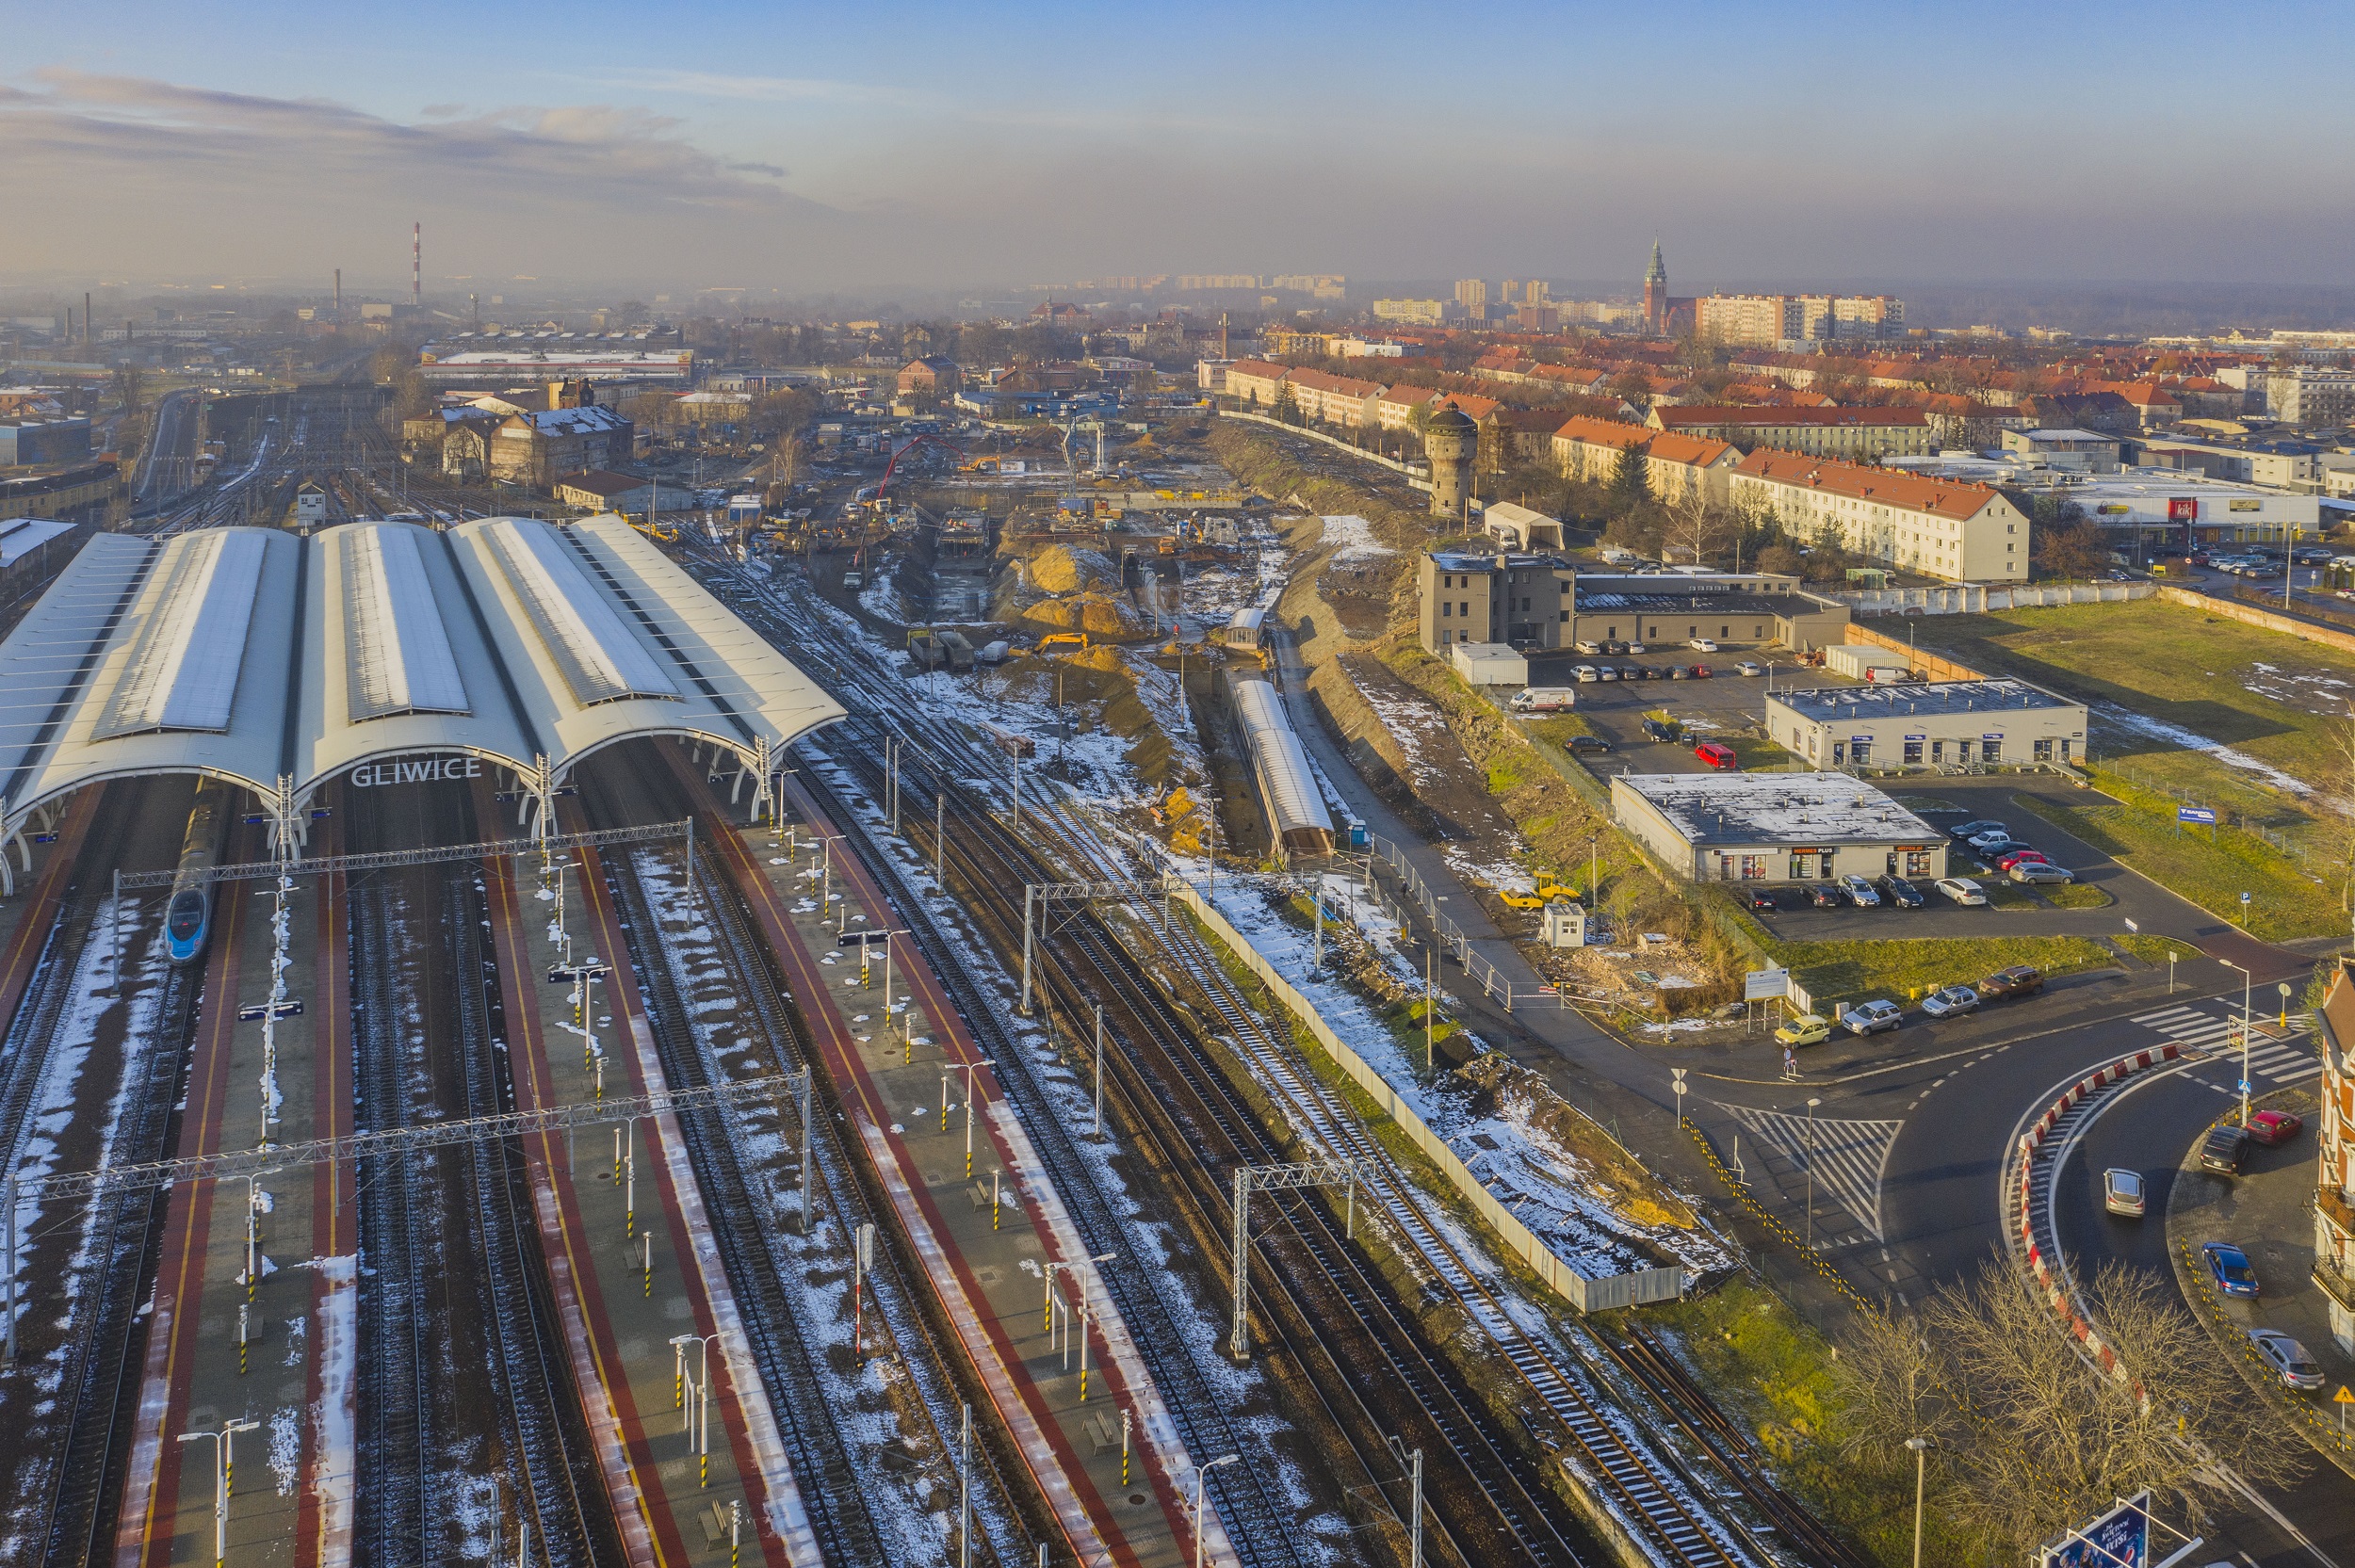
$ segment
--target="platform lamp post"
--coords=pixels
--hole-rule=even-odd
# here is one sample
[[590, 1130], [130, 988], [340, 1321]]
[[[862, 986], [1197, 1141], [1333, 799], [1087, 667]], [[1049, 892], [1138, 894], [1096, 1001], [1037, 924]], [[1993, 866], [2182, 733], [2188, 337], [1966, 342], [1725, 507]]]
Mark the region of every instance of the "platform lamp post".
[[226, 1420], [219, 1431], [183, 1432], [177, 1437], [180, 1442], [208, 1440], [214, 1444], [216, 1462], [216, 1479], [214, 1504], [216, 1527], [216, 1568], [225, 1565], [227, 1515], [233, 1486], [233, 1462], [232, 1447], [235, 1434], [258, 1429], [257, 1420]]
[[979, 1069], [995, 1065], [994, 1059], [978, 1059], [973, 1061], [956, 1065], [966, 1074], [965, 1133], [965, 1175], [967, 1180], [972, 1178], [974, 1119], [974, 1105], [976, 1094], [977, 1074]]
[[1907, 1438], [1905, 1446], [1915, 1453], [1917, 1461], [1917, 1486], [1912, 1560], [1913, 1568], [1920, 1568], [1922, 1557], [1926, 1450], [1930, 1446], [1930, 1439], [1921, 1436]]
[[694, 1396], [690, 1406], [685, 1410], [684, 1428], [690, 1439], [690, 1450], [699, 1457], [699, 1487], [708, 1486], [708, 1430], [709, 1386], [708, 1346], [721, 1335], [716, 1333], [706, 1335], [687, 1334], [675, 1336], [670, 1341], [674, 1348], [674, 1400], [677, 1397], [679, 1376], [684, 1371], [684, 1350], [690, 1343], [698, 1349], [696, 1376], [685, 1388]]
[[[1086, 1398], [1088, 1375], [1088, 1332], [1092, 1319], [1092, 1270], [1081, 1270], [1080, 1274], [1082, 1294], [1079, 1331], [1080, 1375], [1079, 1400], [1083, 1403]], [[1109, 1252], [1088, 1258], [1088, 1264], [1100, 1266], [1116, 1258], [1118, 1253]]]
[[1209, 1471], [1227, 1464], [1239, 1463], [1242, 1456], [1234, 1451], [1194, 1467], [1195, 1477], [1194, 1506], [1194, 1530], [1195, 1544], [1194, 1568], [1203, 1568], [1206, 1559], [1206, 1545], [1203, 1528], [1205, 1484]]

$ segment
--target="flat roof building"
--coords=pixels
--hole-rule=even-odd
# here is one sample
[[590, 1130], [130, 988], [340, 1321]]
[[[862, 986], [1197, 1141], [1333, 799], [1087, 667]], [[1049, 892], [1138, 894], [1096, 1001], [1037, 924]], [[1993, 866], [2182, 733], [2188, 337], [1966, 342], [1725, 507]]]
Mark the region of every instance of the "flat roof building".
[[1524, 649], [1552, 649], [1564, 646], [1570, 617], [1571, 569], [1564, 559], [1551, 555], [1442, 551], [1425, 553], [1419, 563], [1419, 627], [1424, 650], [1437, 654], [1455, 643], [1502, 643]]
[[90, 458], [92, 430], [89, 418], [73, 417], [0, 423], [0, 466], [25, 466], [78, 462]]
[[1826, 774], [1625, 774], [1611, 780], [1614, 820], [1679, 873], [1697, 881], [1807, 882], [1851, 875], [1938, 878], [1946, 875], [1946, 836], [1880, 791], [1849, 777]]
[[1768, 737], [1819, 771], [1852, 769], [1975, 771], [1990, 768], [2048, 766], [2084, 761], [2087, 728], [2087, 706], [2017, 679], [1859, 686], [1774, 692], [1765, 699]]

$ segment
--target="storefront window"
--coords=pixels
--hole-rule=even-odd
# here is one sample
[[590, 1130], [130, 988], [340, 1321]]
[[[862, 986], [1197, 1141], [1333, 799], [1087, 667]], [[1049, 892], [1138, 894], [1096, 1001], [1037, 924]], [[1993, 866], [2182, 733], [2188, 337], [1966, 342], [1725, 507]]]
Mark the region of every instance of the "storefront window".
[[1790, 859], [1790, 878], [1795, 881], [1814, 879], [1817, 859], [1813, 853], [1794, 853]]
[[2051, 761], [2053, 756], [2053, 741], [2049, 738], [2037, 738], [2033, 744], [2033, 756], [2036, 761]]
[[1742, 859], [1741, 875], [1744, 880], [1763, 880], [1767, 874], [1767, 857], [1761, 855], [1744, 855]]
[[1932, 856], [1929, 850], [1907, 850], [1906, 855], [1906, 871], [1908, 876], [1925, 876], [1929, 874], [1932, 868]]
[[1917, 765], [1923, 761], [1923, 741], [1908, 738], [1904, 744], [1904, 761], [1909, 765]]
[[2001, 739], [1986, 739], [1981, 742], [1982, 759], [1989, 764], [1999, 762], [2001, 752]]

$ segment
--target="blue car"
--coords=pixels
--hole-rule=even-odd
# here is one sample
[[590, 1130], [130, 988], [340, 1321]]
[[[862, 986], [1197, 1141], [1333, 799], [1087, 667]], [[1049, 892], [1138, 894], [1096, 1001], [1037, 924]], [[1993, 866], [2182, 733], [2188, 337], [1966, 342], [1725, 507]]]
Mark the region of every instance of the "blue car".
[[2257, 1278], [2246, 1254], [2239, 1247], [2225, 1243], [2209, 1243], [2202, 1246], [2203, 1259], [2215, 1284], [2227, 1296], [2254, 1298], [2261, 1293]]

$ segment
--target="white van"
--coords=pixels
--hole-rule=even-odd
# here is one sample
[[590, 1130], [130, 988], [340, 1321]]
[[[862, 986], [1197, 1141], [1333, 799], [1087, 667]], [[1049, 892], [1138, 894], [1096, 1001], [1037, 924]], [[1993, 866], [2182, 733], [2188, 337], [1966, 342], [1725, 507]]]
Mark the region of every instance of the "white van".
[[1508, 705], [1514, 713], [1545, 713], [1571, 709], [1575, 703], [1575, 693], [1572, 687], [1533, 687], [1517, 692], [1510, 700]]

